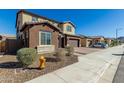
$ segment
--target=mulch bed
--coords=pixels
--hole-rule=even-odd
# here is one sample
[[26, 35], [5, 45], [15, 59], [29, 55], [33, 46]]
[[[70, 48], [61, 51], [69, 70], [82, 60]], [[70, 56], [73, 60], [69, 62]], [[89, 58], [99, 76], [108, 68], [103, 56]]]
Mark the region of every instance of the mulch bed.
[[16, 60], [16, 56], [14, 57], [7, 57], [8, 59], [7, 61], [6, 58], [3, 57], [4, 60], [1, 60], [0, 58], [0, 82], [3, 83], [20, 83], [25, 82], [37, 77], [48, 73], [54, 71], [58, 69], [72, 64], [78, 62], [78, 58], [75, 54], [74, 56], [66, 56], [62, 58], [64, 59], [60, 61], [56, 61], [56, 58], [53, 56], [46, 56], [46, 60], [47, 60], [46, 64], [46, 68], [41, 70], [39, 69], [38, 68], [39, 64], [38, 60], [34, 63], [36, 64], [34, 64], [28, 68], [24, 70], [23, 70], [21, 66], [20, 68], [20, 63]]

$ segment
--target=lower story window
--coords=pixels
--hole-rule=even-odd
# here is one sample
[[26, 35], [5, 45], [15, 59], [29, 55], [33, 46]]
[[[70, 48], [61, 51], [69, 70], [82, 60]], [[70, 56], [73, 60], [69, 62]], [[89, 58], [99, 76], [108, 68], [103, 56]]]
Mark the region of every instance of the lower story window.
[[51, 32], [43, 31], [41, 31], [40, 34], [40, 45], [50, 45], [51, 43]]

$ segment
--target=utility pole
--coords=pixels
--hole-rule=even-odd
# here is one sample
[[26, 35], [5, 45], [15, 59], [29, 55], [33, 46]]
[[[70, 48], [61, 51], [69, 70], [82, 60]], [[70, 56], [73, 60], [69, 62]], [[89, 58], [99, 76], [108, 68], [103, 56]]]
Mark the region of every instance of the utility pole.
[[117, 40], [118, 34], [118, 29], [116, 29], [116, 45], [118, 45], [118, 38]]
[[118, 31], [124, 29], [122, 28], [116, 28], [116, 45], [118, 45]]

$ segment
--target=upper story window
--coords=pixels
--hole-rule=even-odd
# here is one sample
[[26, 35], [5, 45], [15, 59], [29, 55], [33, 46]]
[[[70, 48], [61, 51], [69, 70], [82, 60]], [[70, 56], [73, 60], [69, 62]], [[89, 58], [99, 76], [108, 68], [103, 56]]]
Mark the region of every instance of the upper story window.
[[32, 17], [32, 20], [33, 22], [38, 21], [38, 18], [34, 17]]
[[73, 30], [72, 29], [72, 27], [68, 25], [67, 27], [66, 25], [66, 30], [69, 31]]

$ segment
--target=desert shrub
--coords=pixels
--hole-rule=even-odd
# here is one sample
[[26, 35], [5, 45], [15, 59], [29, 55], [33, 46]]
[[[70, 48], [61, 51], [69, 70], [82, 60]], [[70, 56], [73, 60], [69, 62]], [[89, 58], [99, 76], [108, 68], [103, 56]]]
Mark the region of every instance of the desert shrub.
[[65, 48], [67, 52], [66, 56], [67, 55], [68, 56], [72, 56], [74, 53], [74, 47], [72, 46], [66, 46]]
[[112, 47], [117, 45], [117, 41], [115, 40], [113, 40], [110, 45]]
[[59, 49], [57, 50], [55, 55], [56, 55], [58, 61], [62, 61], [64, 58], [66, 54], [66, 51], [63, 49]]
[[34, 63], [32, 62], [35, 62], [37, 54], [36, 51], [36, 49], [30, 48], [23, 48], [17, 51], [17, 57], [18, 61], [22, 63], [23, 67], [25, 68], [32, 64]]

